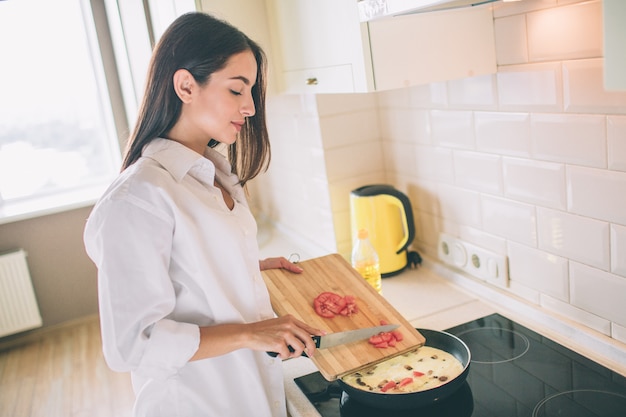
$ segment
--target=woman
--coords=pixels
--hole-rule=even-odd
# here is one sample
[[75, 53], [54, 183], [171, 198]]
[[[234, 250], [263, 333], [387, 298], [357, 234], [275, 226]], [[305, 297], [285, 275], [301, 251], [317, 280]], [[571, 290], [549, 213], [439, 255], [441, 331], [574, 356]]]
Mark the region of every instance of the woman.
[[[258, 259], [255, 222], [247, 206], [243, 186], [265, 168], [269, 160], [269, 144], [264, 112], [265, 88], [265, 57], [260, 47], [234, 27], [200, 12], [180, 16], [164, 33], [153, 54], [148, 73], [146, 89], [137, 122], [129, 141], [121, 174], [100, 199], [87, 222], [84, 238], [87, 252], [98, 268], [100, 315], [105, 358], [112, 370], [130, 371], [136, 396], [134, 416], [285, 416], [286, 411], [280, 359], [314, 354], [315, 347], [310, 336], [324, 333], [291, 317], [275, 318], [260, 271], [269, 268], [284, 268], [297, 274], [302, 269], [282, 258]], [[228, 147], [228, 160], [213, 147], [218, 144]], [[279, 352], [279, 360], [266, 355], [268, 351]]]

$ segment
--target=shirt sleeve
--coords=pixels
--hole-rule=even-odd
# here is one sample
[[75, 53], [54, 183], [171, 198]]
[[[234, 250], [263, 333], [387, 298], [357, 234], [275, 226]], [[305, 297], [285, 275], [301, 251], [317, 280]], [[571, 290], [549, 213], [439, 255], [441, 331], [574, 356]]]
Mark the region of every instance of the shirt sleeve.
[[111, 369], [123, 372], [132, 371], [147, 378], [165, 378], [175, 373], [188, 362], [198, 348], [200, 339], [199, 328], [196, 324], [178, 322], [168, 318], [174, 309], [176, 301], [176, 294], [168, 272], [174, 223], [165, 213], [140, 200], [118, 199], [108, 199], [99, 204], [89, 218], [85, 231], [85, 244], [88, 253], [98, 268], [98, 292], [104, 357]]

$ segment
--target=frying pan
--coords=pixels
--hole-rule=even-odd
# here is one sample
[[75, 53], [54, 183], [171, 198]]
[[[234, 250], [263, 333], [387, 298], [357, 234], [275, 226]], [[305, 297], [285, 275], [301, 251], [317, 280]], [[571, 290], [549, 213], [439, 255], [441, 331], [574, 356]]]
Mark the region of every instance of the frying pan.
[[380, 409], [401, 410], [420, 407], [438, 402], [456, 392], [464, 383], [468, 375], [471, 358], [470, 350], [462, 340], [455, 336], [446, 332], [426, 329], [417, 329], [426, 339], [425, 345], [448, 352], [461, 362], [463, 369], [462, 373], [441, 386], [427, 390], [408, 393], [386, 393], [366, 391], [349, 385], [341, 379], [337, 380], [340, 386], [348, 395], [352, 399], [366, 405]]

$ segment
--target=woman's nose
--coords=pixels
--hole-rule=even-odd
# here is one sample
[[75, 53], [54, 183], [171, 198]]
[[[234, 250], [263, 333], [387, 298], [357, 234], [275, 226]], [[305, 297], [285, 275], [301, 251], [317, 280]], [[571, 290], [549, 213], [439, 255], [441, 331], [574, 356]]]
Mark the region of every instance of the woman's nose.
[[254, 101], [252, 96], [250, 96], [243, 104], [241, 110], [241, 114], [246, 117], [250, 117], [254, 115], [255, 113], [255, 108]]

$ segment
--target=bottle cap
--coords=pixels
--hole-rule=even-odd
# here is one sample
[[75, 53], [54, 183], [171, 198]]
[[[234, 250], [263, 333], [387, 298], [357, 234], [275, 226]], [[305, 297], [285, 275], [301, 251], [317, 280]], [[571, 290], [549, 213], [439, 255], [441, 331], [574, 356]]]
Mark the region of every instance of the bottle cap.
[[368, 238], [368, 230], [366, 229], [360, 229], [358, 232], [358, 239], [364, 239]]

